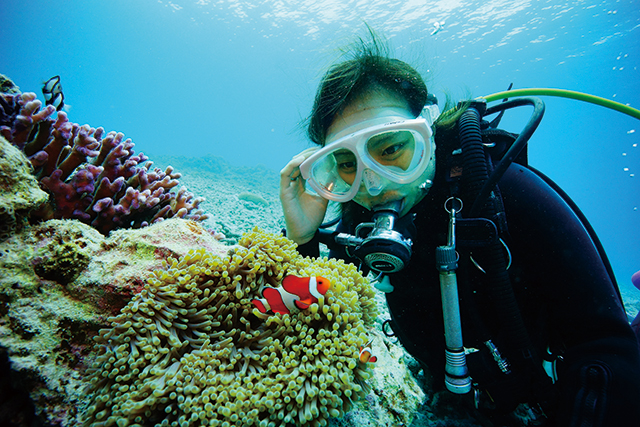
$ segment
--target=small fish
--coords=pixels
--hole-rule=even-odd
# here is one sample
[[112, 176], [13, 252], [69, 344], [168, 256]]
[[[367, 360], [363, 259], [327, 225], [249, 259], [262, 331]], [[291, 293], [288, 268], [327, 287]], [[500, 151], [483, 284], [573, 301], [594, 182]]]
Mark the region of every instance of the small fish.
[[444, 27], [445, 23], [444, 21], [440, 22], [434, 22], [433, 25], [434, 28], [432, 30], [430, 34], [432, 36], [436, 34], [441, 31]]
[[258, 309], [262, 314], [271, 311], [275, 313], [288, 314], [295, 308], [302, 310], [307, 308], [312, 304], [318, 301], [319, 297], [327, 292], [331, 285], [329, 280], [322, 277], [298, 277], [293, 275], [289, 275], [284, 278], [280, 287], [264, 287], [261, 292], [262, 298], [256, 298], [251, 301]]
[[372, 343], [373, 339], [371, 339], [368, 343], [363, 346], [360, 347], [360, 350], [358, 358], [361, 363], [365, 363], [369, 362], [374, 363], [377, 361], [377, 357], [372, 355], [373, 351], [372, 350]]
[[55, 106], [57, 111], [61, 111], [64, 106], [64, 96], [60, 82], [60, 76], [58, 75], [51, 78], [44, 83], [42, 91], [45, 98], [45, 104]]

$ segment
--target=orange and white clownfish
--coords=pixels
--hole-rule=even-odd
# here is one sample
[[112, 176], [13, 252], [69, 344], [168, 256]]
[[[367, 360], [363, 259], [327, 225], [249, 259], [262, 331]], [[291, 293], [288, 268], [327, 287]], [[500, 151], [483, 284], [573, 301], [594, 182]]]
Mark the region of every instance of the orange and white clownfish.
[[372, 355], [372, 346], [371, 346], [373, 339], [371, 339], [368, 343], [363, 346], [360, 347], [360, 350], [358, 358], [361, 363], [365, 363], [369, 362], [374, 363], [377, 361], [377, 357]]
[[258, 309], [262, 313], [267, 313], [269, 310], [275, 313], [288, 314], [295, 308], [302, 310], [307, 308], [312, 304], [317, 302], [320, 296], [325, 294], [331, 286], [330, 281], [322, 277], [299, 277], [292, 275], [288, 275], [283, 280], [281, 286], [275, 288], [271, 287], [264, 287], [261, 292], [262, 298], [256, 298], [251, 301]]

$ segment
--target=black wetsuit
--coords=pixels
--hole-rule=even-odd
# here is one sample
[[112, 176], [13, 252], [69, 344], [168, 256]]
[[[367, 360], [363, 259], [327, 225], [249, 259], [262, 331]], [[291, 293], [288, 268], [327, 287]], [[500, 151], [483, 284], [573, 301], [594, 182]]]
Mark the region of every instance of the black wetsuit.
[[[469, 260], [468, 251], [461, 247], [458, 277], [464, 346], [481, 350], [467, 356], [470, 374], [480, 390], [487, 391], [495, 402], [485, 399], [495, 407], [485, 413], [495, 420], [494, 415], [510, 411], [517, 403], [543, 404], [542, 408], [549, 417], [548, 425], [569, 426], [619, 426], [640, 423], [640, 350], [636, 338], [629, 325], [615, 284], [583, 223], [556, 191], [530, 170], [513, 163], [499, 182], [508, 228], [503, 237], [513, 257], [509, 274], [517, 303], [532, 345], [530, 350], [535, 364], [527, 365], [527, 358], [510, 347], [512, 340], [497, 312], [501, 309], [487, 290], [484, 276]], [[449, 191], [442, 172], [444, 165], [438, 164], [440, 171], [428, 195], [399, 221], [413, 241], [413, 253], [409, 265], [400, 272], [389, 276], [394, 290], [386, 295], [394, 331], [407, 351], [426, 366], [434, 379], [434, 386], [442, 385], [444, 378], [444, 332], [438, 271], [435, 262], [435, 247], [446, 244], [448, 217], [443, 207]], [[338, 226], [338, 230], [353, 234], [356, 224], [371, 221], [371, 212], [351, 206]], [[508, 375], [501, 372], [484, 342], [489, 338], [512, 364], [512, 373]], [[541, 374], [538, 363], [550, 350], [556, 362], [558, 382], [552, 385], [548, 376]], [[315, 239], [298, 248], [303, 255], [317, 255], [319, 241]], [[331, 256], [360, 262], [348, 257], [344, 251], [332, 251]], [[416, 213], [414, 224], [408, 219]]]

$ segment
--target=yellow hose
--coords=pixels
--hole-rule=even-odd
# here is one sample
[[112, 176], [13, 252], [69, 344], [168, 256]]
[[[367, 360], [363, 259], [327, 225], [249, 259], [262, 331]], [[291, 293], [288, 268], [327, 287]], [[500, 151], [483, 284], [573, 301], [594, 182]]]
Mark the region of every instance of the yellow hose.
[[632, 117], [640, 120], [640, 110], [608, 99], [580, 92], [561, 89], [541, 88], [528, 88], [524, 89], [520, 89], [500, 92], [485, 96], [480, 97], [477, 99], [484, 99], [488, 102], [490, 102], [502, 99], [523, 96], [538, 96], [536, 95], [561, 97], [578, 100], [606, 107], [623, 113]]

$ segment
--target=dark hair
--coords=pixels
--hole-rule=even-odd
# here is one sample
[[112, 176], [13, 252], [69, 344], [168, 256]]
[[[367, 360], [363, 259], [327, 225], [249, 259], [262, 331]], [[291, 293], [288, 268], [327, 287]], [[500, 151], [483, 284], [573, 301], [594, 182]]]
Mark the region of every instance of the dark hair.
[[398, 95], [407, 102], [412, 113], [417, 117], [427, 102], [427, 87], [419, 73], [408, 64], [397, 59], [389, 58], [388, 47], [382, 43], [372, 30], [368, 27], [371, 41], [366, 41], [361, 38], [347, 52], [352, 58], [331, 67], [323, 78], [315, 99], [308, 126], [308, 136], [315, 144], [324, 145], [327, 130], [333, 121], [336, 115], [352, 102], [367, 93], [373, 91], [380, 91]]

